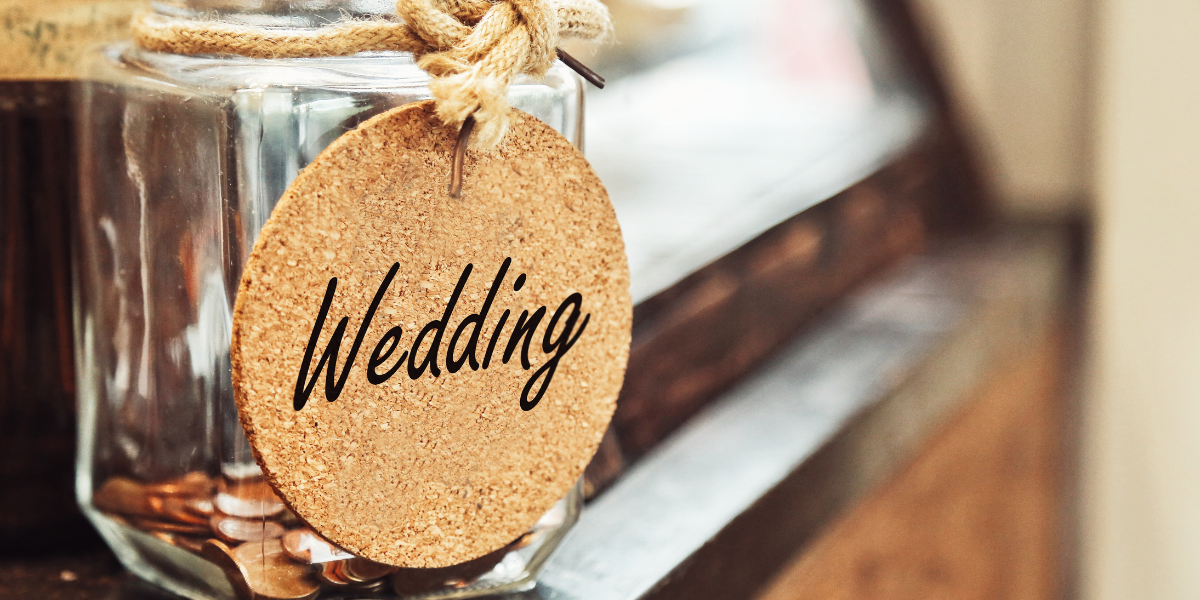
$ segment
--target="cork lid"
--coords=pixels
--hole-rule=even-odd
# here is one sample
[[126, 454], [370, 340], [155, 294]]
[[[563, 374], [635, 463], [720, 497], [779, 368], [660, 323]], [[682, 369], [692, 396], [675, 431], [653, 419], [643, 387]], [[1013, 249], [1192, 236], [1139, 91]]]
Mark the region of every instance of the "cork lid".
[[579, 479], [610, 421], [628, 357], [632, 310], [622, 238], [607, 193], [579, 151], [557, 132], [529, 115], [519, 112], [503, 146], [487, 152], [468, 151], [462, 196], [454, 200], [446, 191], [456, 131], [442, 126], [427, 102], [398, 108], [374, 118], [338, 139], [295, 179], [263, 229], [246, 268], [236, 302], [232, 347], [233, 379], [241, 420], [267, 479], [301, 518], [331, 541], [363, 557], [394, 566], [430, 568], [458, 564], [496, 550], [526, 532]]
[[0, 14], [3, 18], [3, 26], [0, 30], [0, 55], [5, 57], [0, 63], [0, 80], [67, 80], [79, 78], [84, 70], [88, 55], [96, 53], [96, 46], [128, 38], [130, 20], [133, 13], [145, 5], [144, 0], [40, 0], [36, 2], [25, 0], [0, 0]]

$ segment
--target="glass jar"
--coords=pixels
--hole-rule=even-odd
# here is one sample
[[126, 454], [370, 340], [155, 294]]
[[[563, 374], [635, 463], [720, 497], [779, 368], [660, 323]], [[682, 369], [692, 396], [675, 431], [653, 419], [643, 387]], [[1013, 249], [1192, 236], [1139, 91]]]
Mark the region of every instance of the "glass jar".
[[[383, 111], [429, 97], [426, 76], [406, 53], [363, 53], [350, 57], [271, 60], [153, 53], [128, 44], [106, 48], [80, 92], [79, 121], [80, 171], [79, 242], [75, 258], [76, 336], [80, 413], [77, 493], [80, 505], [123, 563], [137, 575], [190, 599], [246, 596], [245, 578], [273, 587], [270, 597], [467, 596], [529, 588], [541, 564], [577, 517], [581, 499], [578, 485], [526, 534], [502, 550], [466, 564], [442, 569], [390, 569], [329, 546], [286, 509], [264, 481], [239, 424], [230, 379], [231, 313], [244, 264], [273, 206], [299, 172], [336, 138]], [[391, 8], [378, 0], [320, 1], [191, 0], [153, 5], [160, 14], [290, 28], [318, 27], [347, 14], [355, 17], [385, 15]], [[560, 63], [542, 81], [519, 78], [510, 91], [510, 104], [538, 117], [579, 146], [582, 134], [582, 86], [579, 78]], [[240, 565], [213, 555], [211, 539], [221, 540]]]

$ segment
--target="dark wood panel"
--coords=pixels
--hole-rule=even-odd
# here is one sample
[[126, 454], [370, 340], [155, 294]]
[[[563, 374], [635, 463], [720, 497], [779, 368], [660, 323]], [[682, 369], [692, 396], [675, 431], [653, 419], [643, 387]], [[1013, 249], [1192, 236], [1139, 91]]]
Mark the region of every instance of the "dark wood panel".
[[75, 385], [71, 325], [70, 254], [69, 215], [77, 194], [69, 82], [0, 82], [0, 482], [0, 555], [73, 548], [83, 539], [94, 545], [98, 541], [75, 506], [73, 491]]
[[925, 237], [924, 206], [930, 203], [934, 188], [932, 156], [937, 145], [932, 139], [848, 190], [786, 221], [635, 308], [634, 334], [629, 367], [614, 421], [615, 437], [627, 458], [637, 459], [710, 401], [754, 369], [796, 335], [817, 314], [869, 276], [922, 249]]
[[933, 105], [938, 118], [936, 136], [941, 139], [935, 150], [934, 160], [938, 171], [935, 200], [928, 208], [928, 226], [936, 234], [957, 234], [985, 229], [996, 222], [995, 198], [988, 169], [977, 150], [978, 146], [970, 136], [965, 111], [947, 82], [944, 53], [934, 47], [927, 32], [922, 28], [912, 2], [905, 0], [866, 0], [870, 7], [879, 18], [883, 31], [905, 71], [919, 84], [921, 91]]

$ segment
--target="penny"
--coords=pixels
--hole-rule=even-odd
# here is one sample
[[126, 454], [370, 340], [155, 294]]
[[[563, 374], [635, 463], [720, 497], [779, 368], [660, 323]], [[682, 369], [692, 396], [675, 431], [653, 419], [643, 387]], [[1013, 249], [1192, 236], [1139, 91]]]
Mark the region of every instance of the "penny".
[[210, 539], [203, 543], [201, 554], [220, 568], [233, 589], [238, 600], [254, 600], [254, 593], [251, 589], [248, 582], [248, 575], [245, 568], [235, 557], [232, 550], [222, 542], [218, 540]]
[[96, 507], [104, 511], [128, 515], [135, 515], [148, 516], [154, 513], [148, 501], [149, 497], [141, 483], [125, 477], [110, 477], [93, 494], [93, 502]]
[[150, 533], [150, 535], [155, 538], [172, 545], [175, 545], [175, 535], [171, 533], [156, 531]]
[[212, 493], [214, 486], [213, 479], [205, 473], [194, 471], [179, 477], [148, 485], [147, 488], [149, 493], [168, 496], [204, 496]]
[[230, 543], [259, 542], [280, 537], [284, 534], [284, 529], [279, 524], [272, 521], [243, 519], [219, 515], [214, 515], [209, 522], [212, 531], [223, 541]]
[[341, 573], [341, 561], [336, 562], [329, 562], [322, 565], [316, 572], [317, 579], [326, 584], [335, 587], [348, 587], [352, 582]]
[[150, 518], [138, 517], [131, 518], [131, 523], [135, 528], [151, 531], [185, 534], [203, 536], [207, 536], [211, 534], [211, 529], [207, 526], [165, 521]]
[[335, 546], [322, 538], [310, 529], [305, 528], [288, 531], [282, 538], [282, 546], [289, 557], [299, 562], [311, 564], [318, 564], [351, 559], [355, 556]]
[[373, 581], [379, 579], [395, 572], [397, 568], [372, 561], [360, 557], [356, 557], [345, 561], [342, 573], [351, 581], [357, 583], [364, 583]]
[[215, 512], [215, 508], [211, 499], [207, 498], [190, 498], [185, 501], [185, 510], [197, 516], [207, 518], [212, 516]]
[[388, 587], [390, 581], [381, 578], [370, 582], [365, 583], [353, 584], [350, 588], [350, 590], [357, 594], [382, 594]]
[[199, 554], [202, 552], [203, 544], [210, 538], [189, 536], [185, 535], [174, 535], [174, 544], [179, 547], [194, 553]]
[[230, 483], [221, 482], [215, 502], [216, 509], [227, 515], [245, 518], [271, 517], [280, 513], [284, 510], [284, 506], [267, 483], [260, 480], [241, 481]]
[[278, 538], [256, 543], [246, 543], [233, 550], [232, 554], [234, 558], [247, 575], [246, 579], [249, 589], [253, 592], [255, 600], [309, 600], [316, 597], [321, 588], [318, 582], [311, 577], [307, 566], [292, 561], [283, 551]]
[[153, 495], [150, 499], [150, 504], [157, 516], [163, 517], [172, 521], [195, 525], [208, 525], [208, 518], [195, 514], [187, 508], [187, 500], [174, 496], [158, 497]]
[[150, 534], [157, 539], [197, 554], [202, 553], [202, 548], [206, 538], [156, 531], [150, 532]]

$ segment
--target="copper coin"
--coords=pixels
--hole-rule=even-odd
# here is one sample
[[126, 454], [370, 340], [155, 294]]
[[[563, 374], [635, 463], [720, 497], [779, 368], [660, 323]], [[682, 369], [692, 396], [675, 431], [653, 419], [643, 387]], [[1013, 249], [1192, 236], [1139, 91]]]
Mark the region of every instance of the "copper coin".
[[351, 584], [350, 580], [345, 577], [340, 571], [341, 561], [326, 563], [320, 566], [316, 573], [317, 578], [322, 582], [333, 587], [345, 587]]
[[149, 504], [149, 497], [143, 485], [129, 478], [123, 477], [110, 477], [94, 492], [92, 500], [94, 505], [101, 510], [120, 514], [146, 516], [155, 514]]
[[204, 557], [218, 566], [223, 572], [233, 589], [238, 600], [254, 600], [254, 594], [249, 585], [247, 571], [235, 557], [232, 550], [222, 542], [218, 540], [210, 539], [203, 544], [201, 553]]
[[163, 507], [163, 496], [157, 495], [149, 495], [146, 499], [146, 503], [152, 515], [156, 517], [162, 516], [164, 512]]
[[322, 538], [312, 530], [306, 528], [289, 531], [282, 536], [282, 545], [284, 550], [291, 558], [300, 562], [311, 564], [318, 564], [351, 559], [355, 556], [335, 546]]
[[202, 553], [203, 544], [210, 538], [188, 536], [186, 535], [174, 535], [174, 544], [179, 547], [194, 553], [198, 554]]
[[214, 515], [209, 522], [212, 531], [220, 539], [229, 543], [257, 542], [278, 538], [284, 534], [284, 529], [279, 524], [272, 521], [243, 519], [219, 515]]
[[349, 588], [354, 594], [380, 594], [389, 588], [389, 580], [385, 578], [381, 578], [370, 582], [354, 584]]
[[250, 589], [254, 592], [256, 600], [308, 600], [316, 597], [320, 590], [320, 584], [311, 577], [307, 566], [291, 561], [283, 551], [278, 538], [264, 541], [244, 544], [233, 550], [233, 556], [245, 571]]
[[373, 581], [395, 572], [398, 568], [391, 566], [382, 564], [360, 557], [356, 557], [345, 561], [343, 571], [346, 578], [356, 583], [364, 583]]
[[198, 497], [190, 498], [185, 501], [185, 510], [195, 515], [205, 518], [211, 517], [215, 512], [214, 504], [210, 498]]
[[159, 515], [167, 519], [172, 521], [196, 525], [208, 525], [208, 519], [200, 515], [196, 514], [187, 508], [188, 501], [181, 497], [167, 496], [160, 499], [153, 497], [151, 503]]
[[214, 486], [213, 479], [205, 473], [194, 471], [185, 475], [149, 485], [147, 486], [149, 493], [168, 496], [204, 496], [212, 493]]
[[175, 545], [175, 534], [164, 532], [154, 531], [149, 534], [155, 538], [172, 545]]
[[160, 540], [188, 551], [198, 554], [202, 554], [202, 548], [206, 538], [156, 531], [150, 533], [151, 535]]
[[136, 528], [150, 531], [154, 531], [202, 536], [207, 536], [211, 534], [211, 529], [207, 526], [195, 525], [191, 524], [165, 521], [155, 519], [139, 517], [135, 517], [131, 519], [131, 524]]
[[246, 518], [270, 517], [281, 513], [284, 509], [284, 505], [275, 494], [273, 489], [261, 479], [241, 481], [231, 483], [221, 482], [215, 502], [216, 509], [227, 515]]

